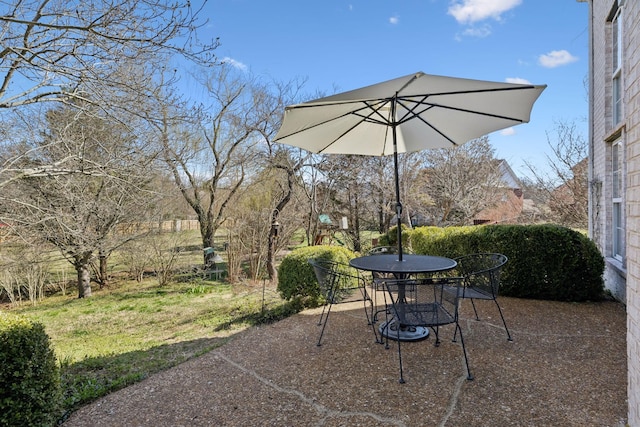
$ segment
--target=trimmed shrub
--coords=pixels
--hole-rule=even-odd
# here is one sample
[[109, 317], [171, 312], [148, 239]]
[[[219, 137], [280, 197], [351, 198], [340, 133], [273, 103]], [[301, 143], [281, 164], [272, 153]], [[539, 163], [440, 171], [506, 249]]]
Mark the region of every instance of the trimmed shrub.
[[479, 245], [477, 233], [478, 227], [467, 226], [463, 227], [450, 227], [444, 228], [431, 226], [415, 228], [411, 233], [410, 238], [414, 252], [418, 254], [428, 254], [444, 256], [454, 258], [465, 254], [482, 252], [478, 249]]
[[[397, 246], [397, 226], [391, 226], [388, 232], [380, 236], [378, 246]], [[401, 224], [403, 248], [403, 250], [407, 250], [407, 252], [411, 252], [411, 238], [412, 230], [408, 228], [405, 224]]]
[[602, 298], [604, 290], [602, 278], [605, 266], [604, 259], [594, 242], [582, 233], [565, 227], [550, 224], [529, 226], [488, 226], [481, 230], [485, 241], [494, 243], [499, 252], [509, 257], [509, 261], [505, 266], [502, 278], [502, 284], [505, 294], [517, 297], [567, 301], [579, 301], [598, 300]]
[[308, 307], [314, 307], [324, 302], [317, 281], [314, 271], [308, 261], [311, 258], [325, 259], [345, 264], [348, 264], [349, 260], [355, 257], [355, 253], [344, 247], [336, 246], [321, 245], [300, 248], [293, 251], [284, 257], [278, 269], [278, 284], [277, 289], [283, 299], [290, 300], [296, 298], [301, 299], [304, 305]]
[[0, 312], [0, 426], [46, 426], [55, 425], [60, 415], [61, 394], [59, 369], [47, 335], [42, 324], [32, 322], [24, 318], [10, 315]]
[[416, 253], [455, 257], [477, 252], [497, 252], [505, 255], [510, 259], [502, 270], [501, 283], [501, 294], [506, 296], [561, 301], [585, 301], [602, 299], [604, 290], [602, 277], [604, 270], [604, 260], [595, 243], [582, 233], [569, 228], [551, 224], [541, 225], [493, 225], [470, 227], [454, 227], [442, 229], [435, 227], [417, 227], [411, 234], [412, 247]]

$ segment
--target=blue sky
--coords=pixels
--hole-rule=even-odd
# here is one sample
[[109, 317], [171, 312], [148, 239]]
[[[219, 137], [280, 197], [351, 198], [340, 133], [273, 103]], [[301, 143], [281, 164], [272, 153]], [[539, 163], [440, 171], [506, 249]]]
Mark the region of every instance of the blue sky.
[[554, 120], [575, 122], [579, 132], [586, 140], [588, 105], [585, 83], [588, 69], [588, 4], [570, 0], [323, 0], [210, 0], [203, 11], [208, 20], [207, 35], [220, 38], [221, 46], [216, 50], [218, 57], [252, 73], [283, 81], [306, 77], [305, 92], [329, 94], [353, 89], [417, 72], [485, 80], [524, 82], [549, 85], [534, 106], [530, 123], [515, 127], [509, 132], [497, 132], [489, 135], [497, 157], [506, 159], [518, 176], [528, 175], [524, 160], [543, 168], [546, 162], [544, 156], [548, 152], [547, 133], [554, 139]]

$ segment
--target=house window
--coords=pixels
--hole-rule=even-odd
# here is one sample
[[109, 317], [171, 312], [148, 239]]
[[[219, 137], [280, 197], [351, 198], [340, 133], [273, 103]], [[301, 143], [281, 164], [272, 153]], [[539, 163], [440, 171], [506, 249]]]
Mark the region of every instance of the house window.
[[612, 119], [614, 127], [620, 123], [622, 119], [622, 95], [623, 95], [621, 78], [622, 72], [622, 64], [623, 60], [622, 55], [622, 9], [618, 8], [612, 20], [611, 42], [612, 66]]
[[618, 140], [613, 143], [611, 147], [612, 187], [612, 227], [611, 231], [612, 235], [612, 257], [622, 261], [624, 254], [624, 216], [623, 193], [623, 172], [622, 167], [623, 163], [622, 152], [622, 143]]

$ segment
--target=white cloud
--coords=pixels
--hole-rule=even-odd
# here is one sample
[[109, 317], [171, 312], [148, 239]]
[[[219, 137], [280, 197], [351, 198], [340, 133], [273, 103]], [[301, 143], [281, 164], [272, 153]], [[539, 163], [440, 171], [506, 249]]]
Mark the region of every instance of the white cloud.
[[572, 55], [566, 50], [559, 50], [557, 51], [552, 51], [546, 54], [539, 56], [538, 61], [541, 66], [548, 68], [554, 68], [560, 66], [569, 64], [574, 62], [578, 60], [578, 58]]
[[504, 129], [499, 133], [503, 136], [510, 136], [515, 134], [516, 132], [514, 128], [512, 127]]
[[480, 27], [471, 27], [464, 30], [463, 35], [466, 36], [474, 37], [479, 38], [483, 38], [488, 36], [492, 33], [490, 25], [484, 25]]
[[224, 57], [221, 61], [223, 63], [228, 64], [242, 71], [247, 71], [248, 67], [244, 64], [232, 58], [228, 57]]
[[502, 14], [514, 8], [522, 3], [522, 0], [454, 0], [448, 10], [448, 14], [452, 15], [459, 24], [469, 24], [491, 18], [496, 20], [500, 20]]
[[531, 84], [528, 80], [521, 78], [515, 77], [513, 78], [509, 77], [504, 80], [508, 83], [521, 84]]
[[397, 16], [393, 16], [389, 18], [389, 22], [393, 25], [397, 25], [399, 22], [399, 17]]

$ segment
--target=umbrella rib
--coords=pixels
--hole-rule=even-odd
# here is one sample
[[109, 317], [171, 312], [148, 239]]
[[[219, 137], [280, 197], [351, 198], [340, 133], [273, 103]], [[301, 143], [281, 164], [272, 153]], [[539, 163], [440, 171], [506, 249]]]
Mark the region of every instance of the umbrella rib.
[[[323, 122], [323, 123], [327, 123], [349, 115], [360, 117], [362, 119], [347, 129], [318, 151], [318, 153], [322, 153], [334, 143], [350, 132], [361, 123], [366, 121], [372, 123], [383, 125], [389, 124], [388, 121], [381, 121], [372, 117], [375, 114], [385, 119], [383, 115], [379, 111], [383, 106], [387, 104], [390, 100], [376, 100], [376, 103], [380, 102], [380, 105], [376, 107], [375, 103], [366, 100], [357, 102], [363, 102], [365, 106], [355, 111], [351, 111], [342, 115]], [[368, 109], [372, 112], [366, 115], [359, 112]]]
[[509, 87], [495, 88], [478, 89], [454, 91], [434, 92], [423, 94], [402, 95], [398, 96], [398, 99], [408, 99], [416, 97], [442, 96], [447, 95], [459, 95], [477, 93], [501, 92], [516, 91], [525, 90], [536, 89], [536, 86], [532, 85], [528, 85], [524, 86]]
[[[339, 116], [333, 117], [315, 124], [306, 128], [295, 131], [286, 135], [281, 136], [277, 141], [281, 141], [287, 138], [295, 135], [326, 124], [350, 115], [358, 116], [366, 120], [371, 117], [359, 114], [358, 115], [359, 110], [355, 111], [349, 111]], [[365, 101], [359, 100], [358, 101], [348, 102], [339, 102], [327, 104], [325, 105], [335, 105], [354, 104], [365, 103], [365, 107], [362, 107], [360, 110], [364, 110], [366, 108], [371, 108]], [[315, 105], [306, 105], [302, 104], [295, 107], [296, 109], [315, 108]], [[339, 137], [341, 137], [350, 131], [361, 122], [358, 122]], [[336, 141], [334, 140], [322, 149], [321, 151], [325, 149]], [[293, 111], [294, 108], [289, 108], [287, 109]], [[372, 120], [370, 121], [378, 123], [378, 121]]]
[[[417, 118], [426, 123], [428, 123], [420, 115], [432, 108], [436, 107], [454, 111], [462, 112], [495, 118], [513, 121], [519, 123], [524, 123], [524, 121], [518, 118], [474, 110], [467, 109], [459, 107], [454, 107], [436, 103], [425, 103], [425, 101], [430, 95], [422, 95], [422, 100], [413, 100], [417, 97], [415, 95], [408, 98], [399, 98], [398, 103], [404, 107], [408, 112], [396, 123], [401, 124], [410, 120]], [[420, 106], [424, 106], [425, 108], [418, 112], [414, 111]], [[415, 104], [414, 106], [406, 105], [410, 103]]]
[[[427, 98], [436, 96], [459, 95], [477, 93], [502, 92], [521, 90], [536, 89], [534, 85], [523, 86], [503, 88], [496, 88], [480, 89], [459, 91], [437, 92], [425, 94], [418, 94], [398, 97], [396, 101], [409, 111], [398, 122], [399, 125], [423, 113], [433, 107], [437, 107], [456, 111], [470, 113], [490, 117], [504, 119], [522, 123], [525, 121], [511, 117], [481, 112], [473, 110], [470, 110], [458, 107], [451, 107], [435, 103], [425, 103]], [[428, 105], [425, 109], [416, 114], [414, 112], [417, 107], [422, 105]], [[415, 104], [412, 108], [402, 102], [413, 103]], [[418, 100], [414, 99], [421, 98]]]
[[[383, 115], [379, 111], [393, 100], [391, 99], [385, 99], [383, 100], [377, 100], [377, 102], [381, 102], [379, 106], [375, 106], [373, 102], [366, 100], [362, 102], [371, 110], [371, 114], [366, 115], [362, 115], [358, 110], [351, 113], [355, 115], [363, 118], [363, 120], [368, 122], [383, 125], [389, 125], [393, 123]], [[372, 117], [375, 115], [379, 116], [382, 120]]]
[[508, 116], [496, 114], [474, 110], [466, 109], [459, 107], [455, 107], [434, 103], [425, 104], [423, 103], [418, 105], [424, 105], [427, 107], [419, 112], [415, 113], [407, 106], [401, 103], [399, 103], [413, 114], [408, 114], [404, 115], [402, 119], [398, 121], [398, 124], [402, 124], [415, 118], [419, 119], [425, 123], [429, 123], [424, 119], [420, 115], [428, 110], [436, 107], [453, 111], [463, 112], [477, 115], [508, 120], [519, 123], [524, 123], [524, 120]]

